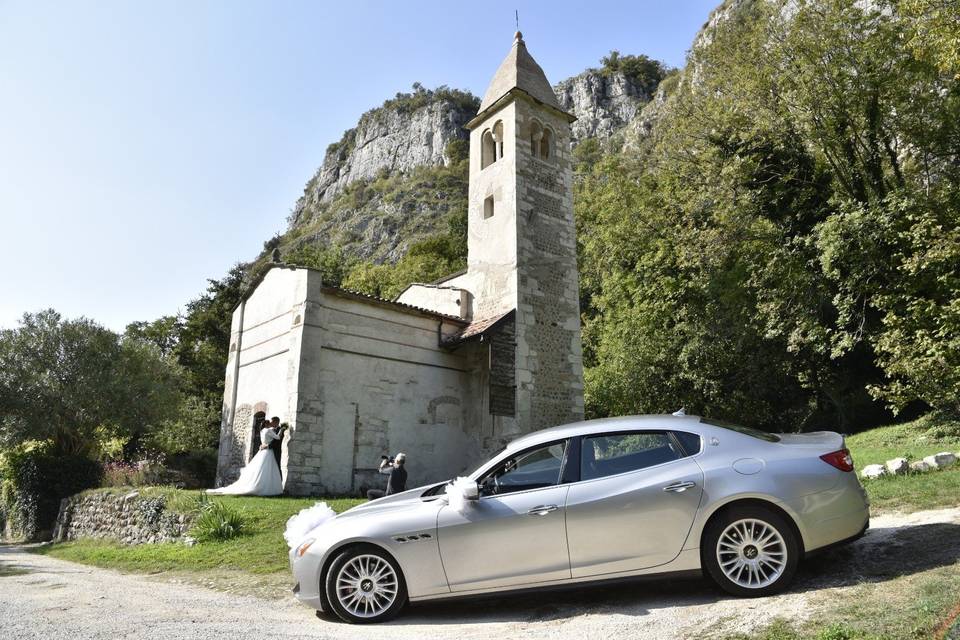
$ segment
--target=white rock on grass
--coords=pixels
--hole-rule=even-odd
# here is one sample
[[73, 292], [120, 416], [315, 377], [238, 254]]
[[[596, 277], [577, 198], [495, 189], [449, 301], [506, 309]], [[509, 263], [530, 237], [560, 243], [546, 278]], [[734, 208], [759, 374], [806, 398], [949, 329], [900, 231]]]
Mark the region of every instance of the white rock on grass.
[[872, 479], [887, 475], [887, 471], [883, 464], [872, 464], [864, 467], [861, 471], [861, 477], [867, 479]]
[[905, 458], [899, 457], [886, 461], [885, 466], [886, 470], [891, 474], [896, 475], [904, 475], [909, 472], [910, 467], [908, 462]]
[[917, 473], [923, 473], [931, 470], [933, 468], [923, 460], [918, 460], [910, 463], [910, 471]]
[[953, 465], [957, 460], [957, 456], [949, 452], [942, 452], [925, 457], [923, 461], [935, 469], [942, 469]]

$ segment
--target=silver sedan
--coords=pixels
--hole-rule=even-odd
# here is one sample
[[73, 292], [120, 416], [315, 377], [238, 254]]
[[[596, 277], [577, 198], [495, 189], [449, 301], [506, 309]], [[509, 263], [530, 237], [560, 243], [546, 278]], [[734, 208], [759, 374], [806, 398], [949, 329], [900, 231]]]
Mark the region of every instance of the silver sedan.
[[420, 488], [366, 503], [327, 521], [289, 552], [298, 600], [354, 623], [379, 622], [394, 616], [409, 602], [672, 573], [704, 573], [723, 589], [738, 596], [764, 596], [786, 588], [805, 554], [860, 537], [869, 525], [868, 503], [841, 435], [831, 432], [775, 435], [691, 416], [628, 416], [589, 421], [534, 432], [516, 440], [465, 479]]

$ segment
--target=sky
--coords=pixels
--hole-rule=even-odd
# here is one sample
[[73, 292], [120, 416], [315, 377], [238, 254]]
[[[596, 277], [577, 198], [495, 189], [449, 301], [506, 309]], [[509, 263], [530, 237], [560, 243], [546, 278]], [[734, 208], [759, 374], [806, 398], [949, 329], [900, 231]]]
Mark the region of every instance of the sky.
[[648, 56], [682, 67], [692, 39], [719, 0], [635, 0], [627, 2], [374, 1], [322, 2], [223, 0], [88, 0], [82, 1], [0, 0], [0, 237], [6, 257], [0, 275], [0, 328], [14, 328], [22, 314], [52, 307], [68, 318], [85, 316], [119, 332], [130, 322], [174, 314], [205, 289], [207, 278], [222, 278], [234, 263], [254, 259], [267, 239], [285, 228], [285, 218], [322, 160], [325, 150], [367, 110], [419, 82], [429, 88], [445, 84], [481, 95], [513, 41], [515, 8], [528, 49], [554, 83], [596, 65], [611, 50]]

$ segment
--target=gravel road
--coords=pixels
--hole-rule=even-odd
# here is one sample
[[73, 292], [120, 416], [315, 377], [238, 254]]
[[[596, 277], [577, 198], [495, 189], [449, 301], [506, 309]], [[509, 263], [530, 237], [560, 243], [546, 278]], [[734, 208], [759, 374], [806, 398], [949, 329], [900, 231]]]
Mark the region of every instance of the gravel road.
[[[238, 638], [318, 638], [345, 639], [387, 637], [398, 640], [508, 638], [683, 638], [749, 630], [779, 617], [801, 621], [863, 581], [879, 582], [960, 561], [960, 507], [905, 515], [887, 514], [876, 517], [866, 537], [854, 544], [822, 555], [804, 565], [792, 590], [779, 596], [749, 600], [728, 598], [702, 580], [648, 582], [517, 597], [417, 605], [410, 608], [395, 621], [375, 627], [354, 626], [318, 620], [311, 611], [287, 598], [269, 600], [235, 595], [171, 581], [169, 577], [122, 574], [28, 553], [23, 547], [0, 545], [0, 638], [22, 640], [149, 638], [159, 640]], [[897, 553], [897, 549], [911, 549], [910, 554]]]

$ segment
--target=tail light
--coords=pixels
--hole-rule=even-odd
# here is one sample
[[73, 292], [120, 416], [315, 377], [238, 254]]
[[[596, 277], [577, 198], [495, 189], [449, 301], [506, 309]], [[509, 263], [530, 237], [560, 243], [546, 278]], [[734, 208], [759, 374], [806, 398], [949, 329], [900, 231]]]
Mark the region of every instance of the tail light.
[[820, 456], [821, 459], [837, 469], [846, 472], [850, 472], [854, 470], [853, 461], [852, 457], [848, 449], [845, 448], [840, 450], [825, 454]]

